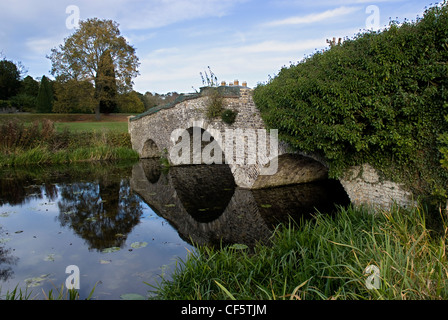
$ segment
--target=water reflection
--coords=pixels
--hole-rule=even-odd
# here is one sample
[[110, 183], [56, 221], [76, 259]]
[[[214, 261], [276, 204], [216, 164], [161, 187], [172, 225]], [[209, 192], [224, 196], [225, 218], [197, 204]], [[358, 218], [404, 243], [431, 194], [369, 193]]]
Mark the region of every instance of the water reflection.
[[163, 171], [158, 160], [142, 160], [136, 164], [118, 167], [88, 164], [71, 168], [38, 168], [34, 170], [19, 170], [3, 172], [3, 177], [0, 181], [0, 204], [21, 205], [35, 199], [57, 200], [59, 211], [57, 218], [61, 226], [68, 228], [84, 240], [90, 250], [101, 250], [112, 247], [122, 247], [131, 231], [140, 221], [142, 214], [141, 198], [160, 216], [169, 221], [178, 232], [181, 238], [192, 244], [207, 245], [242, 243], [252, 246], [258, 241], [264, 241], [269, 238], [276, 225], [281, 222], [287, 222], [290, 217], [297, 221], [304, 218], [308, 218], [317, 210], [331, 214], [336, 205], [348, 205], [348, 198], [339, 183], [331, 180], [301, 185], [259, 190], [244, 190], [236, 187], [229, 167], [225, 165], [203, 165], [174, 167]]
[[67, 227], [84, 240], [88, 246], [89, 250], [101, 250], [111, 247], [121, 247], [126, 240], [127, 234], [137, 225], [142, 214], [141, 198], [132, 193], [129, 184], [129, 178], [131, 171], [131, 165], [115, 167], [98, 164], [86, 164], [69, 167], [38, 167], [34, 169], [4, 171], [0, 180], [0, 204], [21, 205], [36, 199], [45, 199], [50, 202], [58, 200], [59, 213], [57, 217], [62, 227]]
[[138, 223], [142, 214], [142, 209], [139, 198], [135, 195], [131, 194], [128, 181], [123, 179], [112, 176], [102, 176], [97, 179], [96, 183], [64, 184], [60, 186], [61, 199], [58, 203], [60, 211], [58, 218], [62, 226], [68, 226], [79, 236], [84, 239], [90, 249], [102, 250], [106, 248], [115, 247], [122, 247], [126, 240], [127, 236]]
[[18, 258], [12, 254], [13, 250], [11, 248], [7, 248], [6, 244], [9, 239], [7, 232], [4, 231], [2, 226], [0, 226], [0, 281], [5, 281], [12, 277], [14, 273], [12, 268], [17, 264]]
[[[97, 291], [101, 298], [118, 299], [125, 292], [137, 292], [144, 294], [148, 289], [144, 282], [155, 284], [163, 266], [174, 262], [174, 257], [185, 257], [191, 244], [216, 246], [237, 243], [253, 246], [258, 242], [266, 242], [279, 222], [287, 222], [290, 216], [296, 219], [309, 218], [316, 208], [324, 212], [331, 212], [336, 204], [346, 204], [348, 200], [339, 183], [331, 181], [265, 190], [245, 190], [236, 187], [229, 167], [224, 165], [206, 165], [175, 167], [165, 171], [156, 160], [143, 160], [137, 163], [110, 164], [98, 163], [57, 167], [38, 167], [30, 169], [0, 170], [0, 286], [3, 292], [14, 289], [17, 284], [25, 279], [50, 274], [54, 284], [64, 283], [66, 276], [64, 272], [67, 265], [77, 264], [83, 272], [83, 288], [86, 297], [97, 281], [102, 281], [102, 289]], [[149, 243], [146, 247], [135, 249], [134, 243]], [[107, 248], [124, 248], [109, 254]], [[47, 283], [44, 292], [53, 289], [53, 284]]]
[[142, 160], [132, 169], [131, 189], [137, 193], [161, 216], [167, 220], [176, 228], [183, 239], [193, 244], [200, 245], [212, 245], [240, 243], [252, 246], [259, 242], [266, 242], [272, 234], [272, 230], [281, 222], [287, 222], [291, 217], [296, 221], [309, 218], [317, 210], [331, 214], [337, 205], [348, 205], [348, 198], [339, 182], [331, 180], [301, 185], [261, 190], [248, 190], [236, 188], [229, 167], [225, 165], [208, 165], [185, 166], [170, 168], [168, 172], [162, 173], [156, 160]]

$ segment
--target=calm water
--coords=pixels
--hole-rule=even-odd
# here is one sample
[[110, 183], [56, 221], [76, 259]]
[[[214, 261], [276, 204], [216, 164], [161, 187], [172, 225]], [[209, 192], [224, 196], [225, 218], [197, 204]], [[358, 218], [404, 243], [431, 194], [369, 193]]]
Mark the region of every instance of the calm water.
[[195, 245], [212, 245], [240, 243], [252, 246], [257, 242], [267, 241], [277, 223], [293, 218], [307, 217], [316, 208], [325, 212], [331, 212], [336, 204], [347, 204], [347, 199], [339, 184], [332, 181], [264, 190], [253, 191], [236, 188], [228, 166], [189, 166], [172, 168], [168, 171], [162, 169], [157, 161], [147, 160], [132, 164], [95, 164], [0, 171], [0, 296], [18, 287], [42, 298], [42, 289], [46, 292], [61, 286], [69, 275], [65, 271], [68, 265], [77, 265], [80, 271], [80, 296], [85, 299], [97, 283], [94, 295], [95, 299], [119, 299], [124, 294], [133, 293], [147, 296], [151, 287], [144, 283], [156, 284], [162, 275], [168, 278], [177, 258], [185, 259]]

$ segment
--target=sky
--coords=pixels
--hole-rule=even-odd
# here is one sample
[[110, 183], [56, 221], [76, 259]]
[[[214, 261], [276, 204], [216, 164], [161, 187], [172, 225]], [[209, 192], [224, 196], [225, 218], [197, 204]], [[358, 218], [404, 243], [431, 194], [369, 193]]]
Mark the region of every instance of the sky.
[[134, 90], [142, 93], [149, 92], [166, 93], [170, 92], [187, 93], [197, 91], [202, 85], [200, 72], [205, 72], [209, 66], [220, 82], [246, 81], [248, 86], [252, 88], [276, 75], [282, 67], [292, 65], [317, 51], [328, 47], [326, 39], [339, 38], [352, 38], [358, 33], [370, 29], [379, 29], [388, 26], [391, 19], [401, 21], [405, 19], [412, 20], [422, 16], [426, 7], [434, 2], [427, 0], [305, 0], [89, 0], [39, 0], [0, 0], [0, 53], [8, 60], [21, 63], [33, 78], [38, 79], [44, 75], [53, 79], [50, 60], [46, 56], [50, 54], [51, 49], [63, 44], [65, 39], [76, 31], [76, 22], [90, 18], [109, 19], [117, 22], [121, 33], [135, 49], [140, 62], [139, 74], [134, 80]]

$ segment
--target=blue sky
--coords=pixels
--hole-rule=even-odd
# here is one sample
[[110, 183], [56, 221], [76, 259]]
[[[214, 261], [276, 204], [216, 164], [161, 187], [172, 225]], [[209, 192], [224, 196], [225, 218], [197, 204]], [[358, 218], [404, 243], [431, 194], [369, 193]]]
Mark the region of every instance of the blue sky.
[[140, 92], [191, 92], [203, 85], [199, 73], [210, 67], [220, 81], [246, 81], [249, 87], [253, 87], [278, 73], [282, 66], [297, 62], [305, 56], [328, 46], [325, 39], [352, 37], [361, 30], [371, 27], [383, 27], [388, 25], [390, 18], [402, 21], [406, 18], [412, 20], [422, 16], [425, 9], [433, 1], [417, 0], [319, 0], [309, 1], [287, 0], [81, 0], [37, 1], [33, 0], [0, 0], [0, 51], [8, 60], [21, 61], [28, 71], [27, 74], [36, 78], [45, 75], [50, 76], [51, 63], [46, 57], [52, 48], [62, 44], [64, 39], [75, 31], [66, 27], [74, 11], [66, 10], [70, 6], [77, 6], [81, 20], [94, 17], [113, 20], [119, 23], [122, 35], [136, 48], [140, 63], [140, 75], [134, 79], [134, 89]]

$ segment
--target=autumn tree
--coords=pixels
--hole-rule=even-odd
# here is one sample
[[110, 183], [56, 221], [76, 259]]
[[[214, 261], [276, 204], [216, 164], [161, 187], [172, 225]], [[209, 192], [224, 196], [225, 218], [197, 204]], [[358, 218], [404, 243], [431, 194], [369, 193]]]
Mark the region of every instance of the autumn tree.
[[53, 112], [58, 113], [93, 113], [97, 105], [95, 97], [95, 89], [92, 83], [88, 81], [79, 81], [72, 79], [63, 82], [55, 81], [54, 86], [55, 94], [57, 98], [54, 103], [53, 108]]
[[133, 91], [132, 92], [126, 93], [119, 95], [118, 102], [119, 111], [123, 113], [141, 113], [145, 111], [145, 107], [144, 104], [139, 97], [137, 92]]
[[66, 81], [70, 79], [80, 81], [84, 80], [92, 82], [95, 86], [96, 91], [97, 103], [95, 110], [98, 120], [100, 115], [100, 102], [102, 98], [108, 96], [101, 90], [107, 87], [105, 84], [110, 84], [111, 69], [106, 67], [107, 71], [102, 67], [111, 63], [113, 66], [113, 71], [115, 79], [115, 84], [119, 92], [126, 92], [131, 90], [133, 84], [132, 79], [138, 75], [139, 58], [136, 55], [135, 48], [128, 43], [124, 37], [120, 35], [119, 24], [111, 20], [101, 20], [97, 18], [92, 18], [84, 21], [80, 21], [79, 28], [70, 36], [64, 40], [64, 44], [52, 49], [51, 53], [48, 57], [52, 63], [51, 73], [61, 81]]

